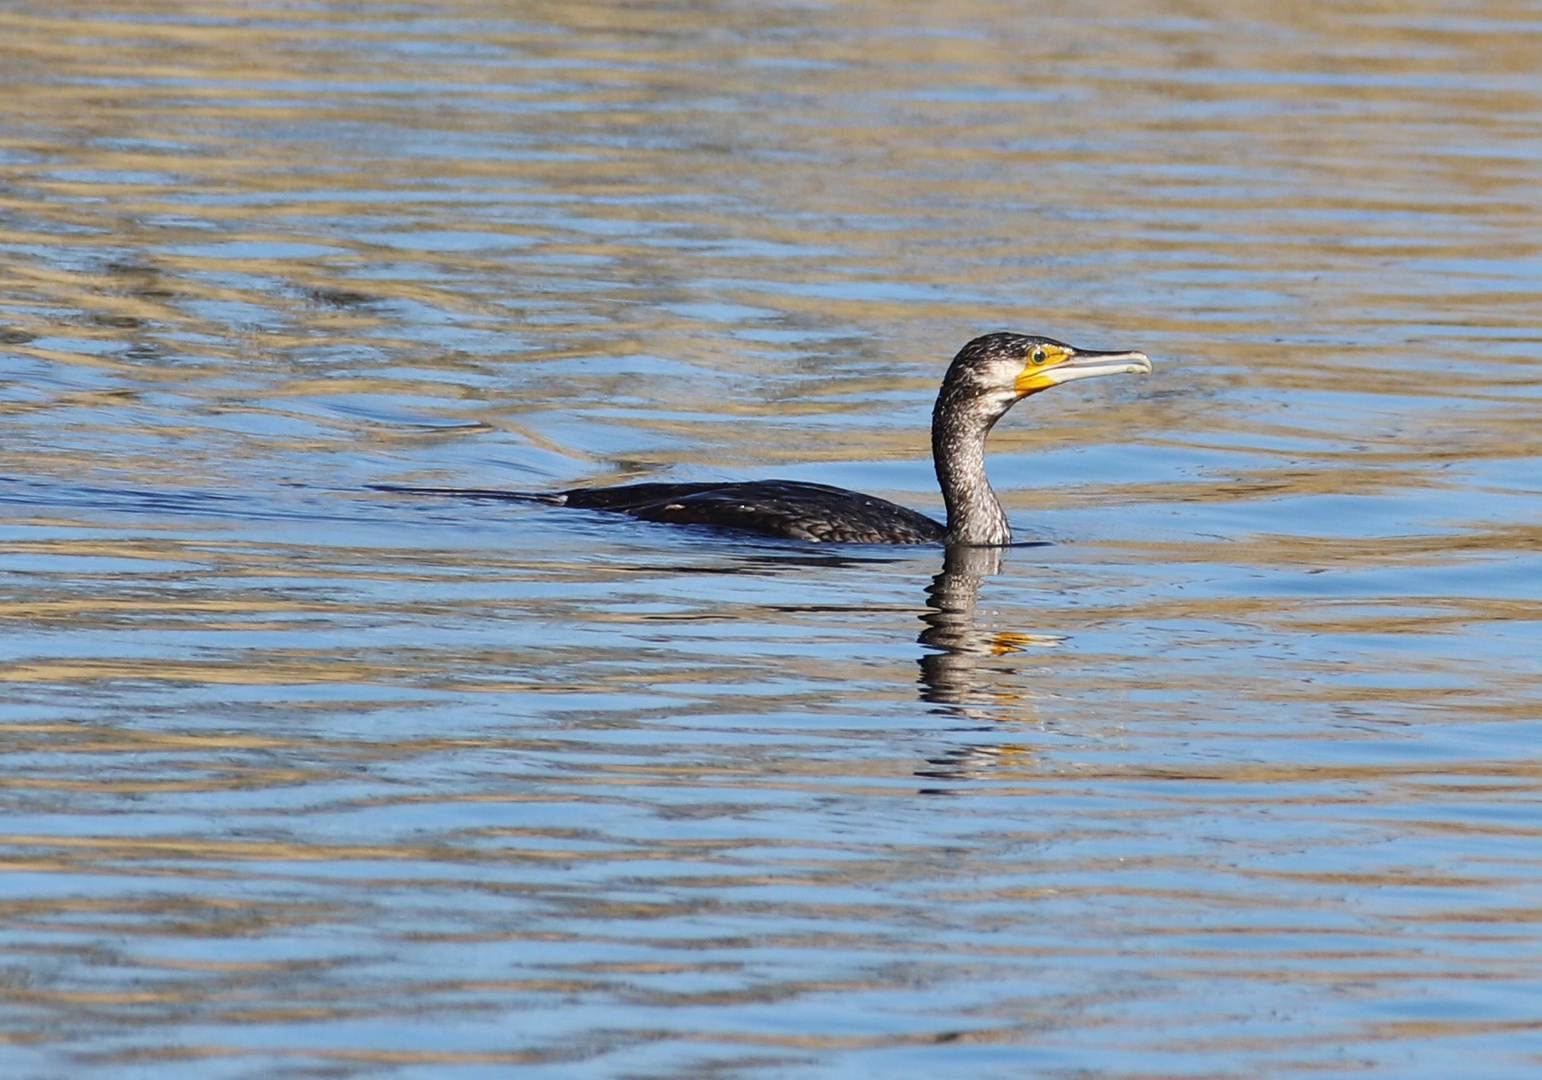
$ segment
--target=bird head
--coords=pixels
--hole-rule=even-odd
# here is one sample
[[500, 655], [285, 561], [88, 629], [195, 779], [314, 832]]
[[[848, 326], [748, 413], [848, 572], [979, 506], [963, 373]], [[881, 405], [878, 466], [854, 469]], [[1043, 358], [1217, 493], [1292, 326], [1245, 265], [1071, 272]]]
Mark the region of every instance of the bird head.
[[1149, 357], [1138, 351], [1087, 351], [1047, 337], [1002, 332], [985, 335], [968, 342], [956, 356], [945, 380], [962, 396], [995, 398], [1006, 408], [1025, 397], [1065, 382], [1117, 373], [1148, 373], [1153, 369]]

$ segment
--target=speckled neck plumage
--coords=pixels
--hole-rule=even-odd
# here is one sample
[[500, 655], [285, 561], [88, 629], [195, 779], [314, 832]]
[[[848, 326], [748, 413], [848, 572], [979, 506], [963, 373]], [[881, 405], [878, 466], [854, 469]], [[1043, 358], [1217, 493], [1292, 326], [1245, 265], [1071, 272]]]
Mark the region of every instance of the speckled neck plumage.
[[992, 427], [1016, 401], [1015, 395], [977, 393], [967, 382], [957, 361], [948, 374], [933, 411], [932, 444], [935, 469], [947, 509], [946, 543], [982, 545], [1001, 545], [1011, 542], [1011, 529], [1004, 512], [988, 480], [985, 468], [985, 441]]

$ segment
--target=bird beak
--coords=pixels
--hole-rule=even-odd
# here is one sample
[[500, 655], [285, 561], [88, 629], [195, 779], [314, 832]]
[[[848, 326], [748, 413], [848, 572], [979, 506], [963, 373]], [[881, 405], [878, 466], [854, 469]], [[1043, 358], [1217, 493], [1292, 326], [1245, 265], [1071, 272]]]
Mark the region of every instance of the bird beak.
[[1057, 362], [1053, 354], [1043, 366], [1028, 364], [1015, 380], [1015, 388], [1022, 397], [1063, 383], [1091, 377], [1124, 373], [1149, 374], [1153, 367], [1146, 354], [1136, 351], [1095, 351], [1067, 350]]

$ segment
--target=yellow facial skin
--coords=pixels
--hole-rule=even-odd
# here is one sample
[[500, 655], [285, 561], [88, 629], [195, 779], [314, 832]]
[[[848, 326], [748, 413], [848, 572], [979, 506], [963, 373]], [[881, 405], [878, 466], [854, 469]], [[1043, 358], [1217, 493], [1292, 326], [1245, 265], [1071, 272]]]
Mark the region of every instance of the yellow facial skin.
[[1048, 377], [1050, 371], [1062, 364], [1075, 354], [1075, 349], [1044, 345], [1039, 345], [1034, 347], [1024, 367], [1015, 380], [1015, 388], [1022, 397], [1048, 388], [1058, 383]]
[[1070, 347], [1038, 343], [1032, 349], [1023, 368], [1014, 381], [1014, 389], [1021, 398], [1063, 383], [1079, 379], [1119, 373], [1150, 373], [1152, 364], [1145, 354], [1138, 352], [1083, 352]]

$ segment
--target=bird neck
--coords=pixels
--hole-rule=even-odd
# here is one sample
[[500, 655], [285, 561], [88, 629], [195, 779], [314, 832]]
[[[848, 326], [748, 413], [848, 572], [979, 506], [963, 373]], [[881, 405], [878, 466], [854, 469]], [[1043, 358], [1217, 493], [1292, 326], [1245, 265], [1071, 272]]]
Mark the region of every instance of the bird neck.
[[988, 433], [1006, 409], [997, 409], [978, 397], [961, 398], [948, 394], [945, 388], [934, 409], [932, 436], [934, 464], [947, 509], [946, 543], [1001, 546], [1011, 540], [1011, 531], [1004, 512], [987, 478], [985, 468], [985, 444]]

